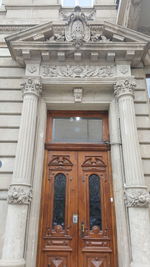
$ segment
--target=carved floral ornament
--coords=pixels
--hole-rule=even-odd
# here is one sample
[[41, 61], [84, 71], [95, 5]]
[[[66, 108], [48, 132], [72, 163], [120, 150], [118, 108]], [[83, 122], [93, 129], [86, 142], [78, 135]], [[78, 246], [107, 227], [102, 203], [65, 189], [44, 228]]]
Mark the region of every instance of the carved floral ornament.
[[121, 80], [117, 81], [114, 85], [114, 95], [118, 98], [124, 95], [129, 95], [134, 96], [134, 90], [136, 86], [136, 83], [132, 80]]
[[146, 188], [130, 187], [132, 188], [128, 187], [130, 188], [126, 188], [125, 193], [125, 203], [128, 208], [135, 207], [142, 207], [147, 208], [149, 206], [150, 202], [150, 194], [147, 192]]
[[8, 203], [11, 204], [27, 205], [30, 204], [30, 203], [32, 199], [32, 189], [30, 185], [20, 184], [13, 184], [9, 187], [8, 194]]
[[99, 66], [81, 65], [59, 65], [50, 65], [46, 64], [41, 66], [40, 73], [42, 77], [61, 78], [99, 78], [112, 77], [116, 76], [116, 69], [113, 65], [105, 66]]
[[24, 83], [21, 84], [21, 87], [23, 95], [28, 94], [33, 94], [39, 97], [42, 92], [42, 85], [39, 79], [37, 79], [29, 78], [25, 80]]

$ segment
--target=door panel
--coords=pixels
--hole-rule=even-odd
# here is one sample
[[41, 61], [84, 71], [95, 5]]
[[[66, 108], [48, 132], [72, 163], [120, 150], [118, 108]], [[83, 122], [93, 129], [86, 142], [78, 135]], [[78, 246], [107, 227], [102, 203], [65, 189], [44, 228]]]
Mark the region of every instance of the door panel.
[[[80, 152], [78, 156], [78, 162], [79, 170], [78, 174], [79, 180], [79, 203], [80, 201], [79, 210], [79, 215], [80, 235], [78, 258], [82, 266], [86, 267], [93, 266], [105, 266], [105, 263], [109, 267], [110, 265], [110, 254], [112, 254], [112, 237], [111, 214], [110, 192], [110, 188], [108, 177], [107, 156], [107, 152]], [[93, 253], [97, 252], [97, 254], [93, 257]], [[82, 230], [84, 224], [84, 230]]]
[[108, 166], [108, 151], [97, 152], [57, 151], [46, 151], [46, 163], [42, 196], [41, 217], [39, 240], [38, 267], [114, 267], [113, 233], [112, 222], [112, 209], [110, 199], [110, 176]]

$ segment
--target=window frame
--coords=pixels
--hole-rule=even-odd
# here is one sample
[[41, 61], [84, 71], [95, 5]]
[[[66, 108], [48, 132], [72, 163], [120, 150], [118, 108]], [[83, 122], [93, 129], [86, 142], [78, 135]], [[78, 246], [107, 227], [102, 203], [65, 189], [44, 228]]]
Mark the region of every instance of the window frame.
[[75, 4], [76, 5], [69, 5], [71, 6], [64, 5], [64, 0], [61, 0], [61, 6], [64, 8], [74, 8], [75, 6], [79, 6], [82, 8], [93, 8], [95, 0], [88, 0], [92, 3], [88, 6], [80, 6], [80, 1], [81, 0], [74, 0]]
[[[50, 109], [47, 113], [47, 122], [46, 139], [45, 148], [49, 150], [64, 150], [64, 148], [69, 150], [74, 150], [78, 151], [83, 149], [84, 150], [88, 150], [92, 149], [96, 151], [99, 151], [100, 147], [108, 150], [108, 146], [110, 147], [109, 139], [108, 120], [108, 112], [106, 111], [71, 111], [67, 110], [55, 111], [50, 111]], [[53, 118], [62, 117], [84, 117], [84, 116], [88, 118], [98, 118], [102, 119], [103, 123], [102, 129], [103, 139], [99, 144], [95, 143], [53, 143], [52, 140]]]

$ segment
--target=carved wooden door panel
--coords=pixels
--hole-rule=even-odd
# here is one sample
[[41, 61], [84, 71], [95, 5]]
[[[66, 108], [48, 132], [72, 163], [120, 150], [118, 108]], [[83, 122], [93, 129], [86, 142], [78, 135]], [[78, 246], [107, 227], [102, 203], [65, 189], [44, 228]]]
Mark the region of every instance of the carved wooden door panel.
[[78, 256], [79, 262], [78, 266], [87, 267], [114, 267], [113, 235], [112, 224], [112, 209], [111, 205], [110, 182], [110, 178], [108, 166], [108, 152], [80, 152], [78, 156], [78, 165], [79, 199], [79, 227], [80, 231], [79, 236], [79, 243]]
[[77, 194], [77, 166], [76, 153], [72, 152], [52, 152], [47, 152], [47, 155], [43, 191], [43, 195], [41, 211], [42, 211], [41, 218], [41, 229], [40, 236], [38, 262], [40, 267], [67, 267], [72, 266], [77, 267], [77, 243], [78, 223], [72, 223], [73, 214], [77, 214], [78, 203], [77, 202], [78, 199]]
[[48, 151], [46, 161], [44, 180], [41, 211], [41, 220], [38, 256], [38, 267], [117, 267], [114, 264], [114, 254], [112, 222], [112, 211], [110, 197], [110, 180], [108, 160], [108, 151], [98, 152], [92, 152]]

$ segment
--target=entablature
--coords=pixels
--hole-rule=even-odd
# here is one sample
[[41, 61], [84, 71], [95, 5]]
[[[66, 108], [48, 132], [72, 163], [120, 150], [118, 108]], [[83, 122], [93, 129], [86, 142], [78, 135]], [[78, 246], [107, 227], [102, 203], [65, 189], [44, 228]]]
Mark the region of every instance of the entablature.
[[100, 63], [101, 61], [110, 62], [114, 62], [117, 60], [123, 60], [128, 62], [133, 66], [137, 66], [142, 62], [143, 62], [148, 50], [148, 46], [150, 41], [150, 37], [108, 22], [101, 24], [95, 24], [91, 19], [92, 13], [87, 15], [82, 11], [80, 7], [76, 7], [72, 13], [68, 15], [64, 15], [64, 21], [56, 24], [51, 22], [41, 25], [36, 26], [6, 38], [6, 41], [12, 56], [20, 65], [26, 65], [26, 60], [34, 60], [38, 59], [47, 62], [55, 61], [56, 62], [68, 62], [66, 61], [82, 62], [86, 63], [86, 61]]

